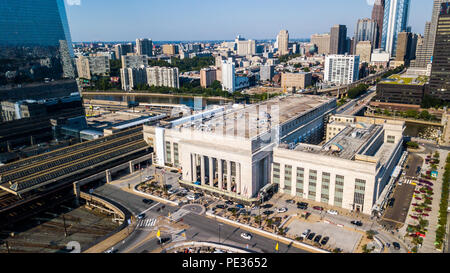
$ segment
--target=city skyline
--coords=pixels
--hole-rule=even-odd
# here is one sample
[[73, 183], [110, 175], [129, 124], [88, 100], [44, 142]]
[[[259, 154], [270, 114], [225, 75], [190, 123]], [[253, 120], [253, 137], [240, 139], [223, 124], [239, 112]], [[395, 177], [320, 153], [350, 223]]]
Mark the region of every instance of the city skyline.
[[[343, 5], [337, 1], [321, 0], [320, 4], [307, 1], [281, 0], [276, 6], [265, 0], [259, 1], [250, 1], [243, 3], [232, 0], [222, 3], [206, 3], [196, 0], [192, 2], [178, 1], [171, 3], [156, 3], [133, 0], [128, 1], [126, 5], [119, 8], [112, 8], [115, 0], [109, 1], [106, 9], [104, 0], [93, 1], [87, 0], [66, 0], [66, 8], [72, 36], [74, 42], [106, 41], [134, 41], [137, 37], [154, 39], [153, 41], [231, 40], [239, 34], [248, 39], [275, 39], [280, 29], [287, 29], [293, 39], [309, 38], [312, 34], [329, 32], [331, 27], [336, 24], [343, 24], [347, 26], [349, 34], [353, 34], [358, 19], [371, 18], [372, 7], [367, 0], [350, 0], [351, 4]], [[429, 0], [424, 1], [412, 0], [411, 3], [410, 24], [413, 32], [423, 34], [425, 22], [430, 20], [429, 15], [432, 11], [433, 1]], [[311, 25], [311, 20], [315, 20], [319, 12], [323, 13], [322, 18], [330, 18], [326, 21], [319, 21]], [[231, 12], [211, 12], [211, 10], [228, 11], [231, 7], [240, 7]], [[349, 14], [347, 6], [352, 6], [353, 13]], [[93, 24], [97, 25], [95, 29], [90, 28]], [[120, 16], [123, 20], [115, 20]], [[129, 20], [124, 25], [122, 21]]]

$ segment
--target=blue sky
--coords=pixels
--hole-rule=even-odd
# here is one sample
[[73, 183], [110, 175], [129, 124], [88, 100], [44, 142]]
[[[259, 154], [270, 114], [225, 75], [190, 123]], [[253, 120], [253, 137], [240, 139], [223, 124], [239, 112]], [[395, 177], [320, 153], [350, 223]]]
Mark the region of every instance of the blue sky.
[[[288, 29], [291, 38], [309, 38], [311, 34], [328, 32], [333, 24], [345, 24], [352, 37], [357, 19], [371, 16], [372, 7], [367, 3], [374, 0], [223, 0], [112, 0], [67, 0], [66, 8], [73, 41], [119, 41], [134, 40], [139, 37], [151, 38], [155, 41], [196, 40], [232, 40], [238, 33], [249, 39], [268, 39], [275, 38], [280, 29]], [[409, 20], [409, 24], [414, 32], [423, 33], [425, 22], [431, 19], [432, 6], [433, 0], [411, 0], [411, 8]]]

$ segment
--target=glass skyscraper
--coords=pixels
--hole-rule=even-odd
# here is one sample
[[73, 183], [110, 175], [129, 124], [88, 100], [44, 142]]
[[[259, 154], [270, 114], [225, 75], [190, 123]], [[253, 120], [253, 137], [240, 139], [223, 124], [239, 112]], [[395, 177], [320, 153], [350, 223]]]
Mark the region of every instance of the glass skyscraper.
[[73, 57], [73, 49], [64, 2], [64, 0], [0, 0], [0, 85], [11, 83], [17, 83], [39, 81], [45, 78], [55, 79], [66, 78], [74, 78], [75, 74], [71, 58]]
[[396, 49], [398, 33], [403, 32], [407, 30], [408, 19], [409, 15], [410, 0], [386, 0], [385, 4], [382, 37], [382, 47], [385, 51], [389, 52], [391, 56], [396, 56]]

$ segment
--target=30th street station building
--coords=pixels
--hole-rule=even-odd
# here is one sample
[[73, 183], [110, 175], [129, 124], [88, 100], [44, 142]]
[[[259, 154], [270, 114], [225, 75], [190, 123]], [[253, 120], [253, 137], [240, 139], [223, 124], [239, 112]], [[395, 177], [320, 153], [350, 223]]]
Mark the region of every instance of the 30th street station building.
[[[359, 122], [355, 117], [342, 118], [334, 115], [337, 105], [336, 99], [316, 96], [298, 95], [292, 95], [275, 98], [258, 104], [225, 106], [218, 107], [176, 120], [164, 127], [144, 126], [144, 138], [154, 149], [156, 165], [177, 167], [183, 170], [180, 182], [212, 193], [252, 202], [267, 185], [276, 185], [282, 193], [370, 214], [373, 205], [386, 185], [401, 155], [403, 139], [404, 123], [391, 123], [376, 121]], [[325, 142], [324, 132], [333, 127], [339, 127], [341, 131]]]

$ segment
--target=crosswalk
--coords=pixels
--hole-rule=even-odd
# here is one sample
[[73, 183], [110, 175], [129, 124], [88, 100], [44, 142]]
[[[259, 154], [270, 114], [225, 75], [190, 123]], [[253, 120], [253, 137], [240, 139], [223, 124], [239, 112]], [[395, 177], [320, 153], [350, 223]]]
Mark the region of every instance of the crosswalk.
[[151, 219], [143, 219], [139, 221], [137, 226], [138, 228], [153, 227], [155, 226], [157, 219], [153, 218]]
[[403, 184], [406, 184], [417, 185], [415, 181], [411, 179], [405, 179], [403, 182]]

